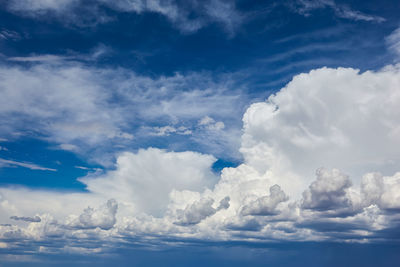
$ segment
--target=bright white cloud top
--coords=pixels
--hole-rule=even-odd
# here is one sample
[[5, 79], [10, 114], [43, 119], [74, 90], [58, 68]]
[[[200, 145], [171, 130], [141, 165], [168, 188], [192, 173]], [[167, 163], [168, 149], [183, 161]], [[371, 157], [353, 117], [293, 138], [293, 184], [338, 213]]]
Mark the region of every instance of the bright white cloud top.
[[[1, 216], [0, 237], [2, 247], [48, 253], [57, 250], [82, 253], [108, 251], [107, 243], [117, 243], [122, 246], [135, 242], [145, 246], [175, 240], [178, 244], [195, 240], [263, 242], [274, 241], [338, 241], [371, 242], [387, 238], [384, 231], [398, 226], [397, 222], [400, 218], [400, 170], [397, 163], [400, 159], [400, 71], [399, 66], [389, 66], [377, 72], [368, 71], [363, 73], [351, 68], [321, 68], [295, 76], [291, 82], [266, 101], [252, 104], [243, 115], [243, 131], [240, 151], [245, 161], [236, 168], [224, 168], [219, 177], [210, 170], [215, 156], [192, 152], [175, 152], [151, 148], [118, 154], [114, 170], [91, 174], [79, 180], [87, 186], [87, 193], [68, 193], [20, 188], [0, 188], [0, 212]], [[75, 97], [88, 102], [81, 105], [81, 112], [96, 132], [106, 133], [110, 138], [126, 138], [118, 125], [94, 121], [90, 114], [97, 112], [97, 104], [102, 98], [94, 97], [93, 90], [99, 90], [96, 85], [89, 84], [83, 97], [81, 91], [73, 91], [62, 97], [57, 91], [47, 94], [56, 109], [60, 106], [73, 116], [75, 109], [60, 99]], [[66, 77], [72, 72], [77, 72], [78, 82], [86, 81], [97, 72], [73, 69], [60, 70], [46, 75], [49, 82]], [[46, 126], [57, 140], [70, 140], [74, 138], [88, 138], [94, 142], [99, 141], [94, 133], [73, 138], [55, 130], [66, 131], [66, 120], [63, 127]], [[22, 101], [22, 106], [38, 117], [53, 116], [31, 102]], [[196, 123], [203, 127], [212, 125], [219, 129], [224, 127], [206, 114], [201, 114]], [[119, 111], [107, 106], [99, 115], [121, 117]], [[180, 83], [183, 78], [178, 76], [164, 81]], [[35, 75], [28, 76], [32, 84], [39, 82]], [[152, 85], [154, 81], [139, 79], [143, 83]], [[41, 66], [33, 72], [44, 73]], [[29, 240], [29, 247], [19, 242]], [[17, 76], [23, 70], [13, 69]], [[9, 106], [2, 105], [2, 109], [13, 109]], [[183, 99], [192, 95], [183, 93]], [[180, 112], [174, 108], [170, 112]]]

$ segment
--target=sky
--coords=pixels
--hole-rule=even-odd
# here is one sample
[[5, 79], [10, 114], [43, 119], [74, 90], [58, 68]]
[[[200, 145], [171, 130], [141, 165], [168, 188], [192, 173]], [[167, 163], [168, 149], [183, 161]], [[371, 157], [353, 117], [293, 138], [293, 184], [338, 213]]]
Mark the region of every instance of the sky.
[[400, 83], [400, 2], [396, 0], [365, 1], [313, 0], [258, 1], [206, 0], [0, 0], [0, 266], [199, 266], [397, 266], [400, 261]]

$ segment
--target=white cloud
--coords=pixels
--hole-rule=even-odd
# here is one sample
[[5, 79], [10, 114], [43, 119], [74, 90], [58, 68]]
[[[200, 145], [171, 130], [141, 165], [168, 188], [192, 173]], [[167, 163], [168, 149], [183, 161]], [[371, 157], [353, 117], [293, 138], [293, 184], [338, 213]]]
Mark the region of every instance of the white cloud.
[[199, 122], [198, 125], [206, 128], [209, 130], [216, 131], [221, 130], [225, 128], [225, 124], [221, 121], [216, 122], [214, 119], [208, 116], [204, 116]]
[[[149, 137], [149, 133], [136, 130], [145, 122], [149, 125], [157, 125], [161, 121], [168, 126], [156, 126], [157, 134], [161, 135], [173, 132], [183, 135], [189, 135], [199, 119], [205, 116], [223, 117], [238, 123], [225, 131], [228, 136], [239, 125], [240, 110], [234, 106], [242, 106], [244, 101], [237, 91], [227, 91], [234, 79], [230, 77], [223, 77], [223, 81], [216, 80], [206, 73], [193, 73], [185, 76], [178, 74], [168, 77], [161, 77], [153, 79], [139, 75], [127, 69], [106, 69], [86, 67], [81, 63], [62, 61], [59, 62], [42, 62], [26, 68], [12, 66], [0, 66], [0, 75], [5, 78], [0, 81], [0, 92], [2, 96], [0, 100], [0, 135], [13, 139], [15, 132], [40, 132], [43, 138], [55, 143], [61, 149], [77, 153], [90, 154], [92, 158], [98, 162], [109, 166], [115, 150], [115, 144], [125, 147], [133, 142], [138, 142]], [[224, 142], [222, 152], [227, 146], [235, 147], [234, 139], [223, 138], [229, 141]], [[114, 104], [115, 99], [125, 99], [118, 105]], [[203, 141], [198, 137], [197, 142]]]
[[278, 214], [276, 209], [278, 204], [288, 200], [288, 198], [285, 193], [281, 190], [280, 186], [275, 184], [275, 185], [271, 186], [269, 190], [271, 195], [261, 197], [254, 201], [244, 206], [241, 212], [244, 215], [257, 215], [266, 216]]
[[334, 0], [297, 0], [292, 4], [292, 8], [297, 12], [303, 15], [308, 16], [310, 15], [310, 12], [316, 9], [327, 8], [331, 8], [334, 12], [337, 17], [347, 19], [358, 21], [366, 21], [377, 22], [379, 23], [385, 21], [385, 19], [379, 16], [366, 14], [356, 10], [352, 10], [349, 6], [341, 4], [337, 4]]
[[165, 212], [168, 204], [169, 194], [174, 190], [188, 190], [201, 191], [212, 186], [217, 181], [217, 177], [210, 170], [211, 166], [216, 159], [212, 156], [199, 154], [194, 152], [168, 152], [154, 148], [150, 148], [146, 150], [139, 150], [137, 154], [127, 152], [122, 154], [117, 158], [116, 169], [98, 177], [89, 177], [80, 179], [87, 187], [88, 191], [110, 198], [114, 198], [121, 203], [127, 203], [134, 206], [135, 210], [140, 211], [159, 216]]
[[192, 131], [184, 126], [174, 127], [175, 126], [166, 125], [168, 126], [158, 127], [153, 127], [154, 132], [149, 133], [156, 136], [168, 136], [171, 134], [185, 135], [189, 135], [192, 134]]
[[396, 148], [400, 143], [400, 111], [399, 106], [400, 96], [397, 89], [400, 85], [400, 77], [398, 68], [388, 68], [378, 72], [372, 72], [368, 71], [360, 74], [358, 70], [341, 68], [335, 69], [322, 68], [295, 77], [288, 85], [275, 95], [271, 95], [266, 102], [254, 104], [248, 108], [243, 118], [244, 126], [241, 151], [244, 156], [246, 163], [254, 167], [262, 173], [270, 169], [279, 179], [276, 183], [282, 186], [283, 190], [291, 195], [301, 193], [294, 188], [303, 188], [311, 182], [314, 170], [323, 167], [330, 169], [337, 168], [344, 171], [358, 183], [365, 173], [373, 171], [380, 171], [386, 174], [397, 172], [396, 162], [400, 161], [400, 156]]
[[8, 61], [25, 62], [46, 62], [57, 61], [61, 61], [67, 59], [67, 57], [58, 56], [54, 55], [37, 55], [39, 56], [20, 57], [11, 57], [7, 58]]
[[188, 225], [197, 224], [208, 217], [213, 215], [220, 210], [229, 208], [229, 203], [230, 197], [226, 197], [221, 200], [219, 205], [217, 208], [213, 208], [214, 200], [210, 198], [203, 198], [189, 205], [183, 210], [176, 210], [178, 219], [176, 223], [182, 225]]
[[400, 28], [395, 29], [390, 35], [386, 37], [386, 41], [389, 48], [397, 57], [398, 61], [400, 58]]
[[363, 204], [367, 205], [377, 204], [380, 208], [390, 210], [400, 210], [400, 173], [397, 173], [392, 176], [383, 176], [379, 173], [369, 173], [363, 176], [361, 187], [361, 192], [365, 202]]
[[[92, 1], [89, 7], [83, 0], [64, 0], [60, 1], [46, 0], [12, 0], [7, 3], [8, 10], [24, 16], [28, 16], [43, 19], [43, 15], [49, 14], [59, 19], [63, 22], [73, 24], [80, 26], [92, 26], [101, 23], [105, 23], [115, 19], [106, 13], [102, 8], [107, 7], [117, 11], [133, 13], [139, 14], [147, 12], [156, 13], [166, 17], [170, 22], [183, 32], [194, 32], [210, 23], [220, 23], [229, 34], [233, 34], [237, 27], [241, 24], [242, 18], [241, 14], [236, 10], [234, 1], [213, 0], [203, 1], [191, 1], [187, 4], [183, 4], [178, 1], [146, 0], [137, 0], [133, 1], [119, 0], [100, 0]], [[196, 13], [196, 17], [190, 16]]]
[[99, 228], [105, 230], [109, 230], [115, 225], [116, 221], [116, 215], [118, 207], [117, 202], [113, 199], [109, 199], [106, 204], [101, 206], [97, 209], [92, 208], [88, 206], [83, 212], [83, 213], [78, 216], [71, 216], [67, 220], [66, 226], [76, 229], [92, 229]]
[[[90, 242], [90, 248], [103, 253], [105, 249], [102, 244], [120, 239], [135, 239], [136, 244], [161, 244], [164, 240], [181, 242], [198, 239], [216, 241], [230, 240], [253, 242], [270, 240], [301, 241], [320, 241], [373, 242], [378, 239], [386, 240], [382, 233], [398, 227], [400, 203], [400, 178], [396, 164], [400, 159], [399, 100], [400, 77], [398, 68], [391, 66], [377, 72], [361, 72], [357, 70], [340, 68], [334, 69], [323, 68], [296, 76], [287, 86], [264, 102], [251, 104], [243, 118], [244, 124], [242, 142], [243, 163], [236, 168], [224, 168], [219, 178], [211, 170], [215, 157], [193, 152], [170, 152], [153, 148], [143, 149], [135, 153], [127, 152], [119, 154], [114, 169], [101, 173], [95, 173], [79, 180], [88, 187], [85, 193], [52, 192], [19, 188], [0, 188], [0, 241], [12, 247], [22, 239], [48, 241], [52, 238], [83, 241], [75, 246], [75, 252], [87, 251], [84, 241]], [[40, 217], [42, 221], [28, 223], [9, 219], [16, 214], [20, 217]], [[207, 125], [215, 122], [205, 114], [195, 119], [196, 124]], [[86, 206], [96, 207], [110, 199], [115, 199], [98, 208], [88, 208], [79, 214]], [[315, 181], [313, 173], [318, 169]], [[50, 241], [43, 246], [52, 246]]]
[[3, 167], [22, 167], [27, 168], [33, 170], [52, 171], [57, 171], [56, 169], [43, 167], [33, 163], [27, 162], [20, 162], [11, 160], [1, 159], [0, 157], [0, 168]]
[[57, 147], [63, 150], [74, 152], [79, 152], [79, 147], [77, 145], [69, 144], [61, 144]]

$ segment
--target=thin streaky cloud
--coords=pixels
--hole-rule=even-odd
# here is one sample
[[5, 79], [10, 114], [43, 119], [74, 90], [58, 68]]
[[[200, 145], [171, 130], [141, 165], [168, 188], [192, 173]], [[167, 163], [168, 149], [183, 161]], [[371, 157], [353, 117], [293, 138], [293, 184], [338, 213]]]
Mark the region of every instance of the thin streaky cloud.
[[1, 159], [0, 157], [0, 167], [10, 167], [8, 166], [15, 167], [22, 167], [27, 168], [33, 170], [52, 171], [57, 171], [56, 169], [43, 167], [39, 165], [33, 163], [27, 162], [20, 162], [11, 160]]

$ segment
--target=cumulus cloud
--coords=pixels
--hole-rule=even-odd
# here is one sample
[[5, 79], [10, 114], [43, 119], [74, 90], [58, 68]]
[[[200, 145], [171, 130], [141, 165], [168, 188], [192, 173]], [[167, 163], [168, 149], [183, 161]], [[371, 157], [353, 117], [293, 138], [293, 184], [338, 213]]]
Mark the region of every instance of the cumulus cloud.
[[248, 108], [243, 118], [244, 126], [241, 150], [246, 162], [262, 173], [268, 170], [273, 171], [279, 179], [275, 181], [290, 195], [300, 195], [299, 188], [305, 188], [312, 180], [314, 171], [322, 166], [328, 169], [337, 168], [345, 172], [358, 183], [365, 173], [378, 170], [386, 174], [391, 174], [397, 171], [396, 163], [400, 160], [400, 156], [396, 148], [400, 143], [399, 133], [400, 117], [400, 110], [397, 104], [400, 100], [396, 89], [400, 86], [400, 77], [398, 67], [389, 67], [379, 72], [366, 71], [360, 74], [358, 70], [341, 68], [334, 69], [324, 68], [313, 70], [309, 73], [295, 76], [291, 82], [275, 95], [271, 95], [266, 102], [256, 103]]
[[197, 224], [206, 218], [213, 215], [218, 211], [222, 209], [226, 209], [229, 208], [229, 203], [230, 197], [226, 197], [221, 200], [219, 205], [217, 208], [213, 208], [214, 199], [208, 198], [204, 198], [198, 201], [196, 201], [192, 204], [187, 206], [184, 210], [177, 210], [178, 219], [177, 224], [184, 225], [188, 225]]
[[89, 207], [84, 210], [82, 214], [77, 217], [68, 218], [70, 219], [67, 222], [67, 226], [77, 229], [90, 229], [99, 228], [104, 230], [108, 230], [112, 228], [116, 222], [116, 215], [118, 207], [116, 200], [110, 198], [106, 204], [101, 206], [97, 209]]
[[400, 210], [400, 173], [397, 173], [392, 176], [384, 176], [379, 173], [369, 173], [364, 175], [361, 183], [361, 192], [366, 205], [368, 206], [374, 204], [378, 205], [381, 208], [387, 210]]
[[84, 183], [91, 192], [105, 196], [115, 198], [120, 202], [133, 204], [137, 210], [160, 216], [165, 212], [168, 204], [169, 194], [174, 190], [185, 190], [202, 191], [213, 186], [216, 182], [217, 178], [210, 170], [211, 166], [216, 159], [212, 156], [193, 152], [169, 152], [154, 148], [150, 148], [145, 150], [141, 149], [135, 154], [127, 152], [122, 154], [117, 158], [116, 169], [100, 176], [82, 178], [80, 181]]
[[289, 200], [285, 193], [281, 190], [280, 186], [275, 184], [275, 185], [271, 186], [269, 190], [271, 195], [259, 198], [256, 200], [243, 207], [242, 212], [241, 210], [242, 215], [256, 215], [265, 216], [276, 215], [278, 212], [276, 208], [279, 203]]
[[318, 169], [316, 173], [317, 180], [312, 183], [309, 187], [303, 194], [302, 207], [306, 209], [319, 210], [317, 211], [333, 210], [340, 209], [344, 207], [351, 205], [351, 201], [346, 195], [346, 191], [351, 185], [348, 175], [342, 174], [338, 169], [334, 169], [330, 172], [325, 169]]
[[[103, 242], [117, 242], [118, 238], [134, 240], [135, 244], [150, 244], [205, 239], [215, 241], [233, 240], [251, 242], [284, 241], [322, 241], [370, 242], [387, 239], [387, 233], [399, 226], [400, 176], [398, 172], [400, 136], [400, 119], [399, 98], [400, 78], [398, 66], [389, 66], [376, 72], [340, 68], [336, 69], [323, 68], [296, 76], [287, 86], [264, 102], [256, 103], [250, 106], [243, 117], [242, 153], [245, 160], [239, 166], [223, 169], [219, 178], [211, 169], [216, 157], [194, 152], [175, 152], [153, 148], [117, 154], [115, 167], [102, 173], [92, 173], [79, 180], [86, 185], [86, 193], [52, 192], [19, 188], [0, 188], [0, 241], [15, 245], [20, 239], [39, 240], [64, 237], [68, 240], [83, 240], [90, 243], [92, 247], [104, 253]], [[42, 222], [7, 226], [15, 214], [31, 217], [40, 216]], [[197, 126], [215, 122], [205, 114], [195, 120]], [[84, 250], [88, 244], [82, 243], [75, 246]], [[83, 209], [88, 206], [95, 207], [107, 201], [104, 206]], [[76, 216], [76, 209], [84, 212]]]

